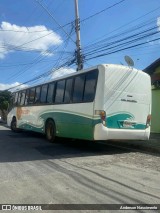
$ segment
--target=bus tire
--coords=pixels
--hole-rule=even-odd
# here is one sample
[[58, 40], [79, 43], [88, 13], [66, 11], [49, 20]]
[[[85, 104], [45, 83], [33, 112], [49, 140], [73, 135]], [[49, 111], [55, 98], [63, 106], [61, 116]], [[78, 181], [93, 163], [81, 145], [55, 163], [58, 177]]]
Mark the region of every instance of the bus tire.
[[53, 120], [49, 119], [48, 121], [47, 119], [45, 130], [46, 137], [48, 141], [53, 143], [55, 139], [56, 131], [56, 129], [55, 124]]
[[17, 121], [15, 117], [13, 117], [11, 123], [11, 129], [13, 132], [17, 132], [18, 131], [17, 126]]

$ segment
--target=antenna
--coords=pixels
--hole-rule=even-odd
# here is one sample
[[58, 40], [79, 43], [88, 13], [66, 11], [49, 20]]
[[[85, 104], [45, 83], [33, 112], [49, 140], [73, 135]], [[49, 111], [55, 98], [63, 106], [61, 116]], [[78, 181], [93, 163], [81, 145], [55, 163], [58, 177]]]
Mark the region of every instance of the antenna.
[[124, 58], [126, 62], [129, 67], [133, 67], [134, 66], [134, 62], [130, 56], [125, 56]]

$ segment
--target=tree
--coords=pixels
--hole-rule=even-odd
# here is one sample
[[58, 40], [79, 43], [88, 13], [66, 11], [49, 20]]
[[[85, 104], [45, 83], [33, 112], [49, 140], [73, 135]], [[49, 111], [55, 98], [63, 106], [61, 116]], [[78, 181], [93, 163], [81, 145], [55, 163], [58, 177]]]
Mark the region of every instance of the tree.
[[7, 111], [10, 103], [11, 103], [11, 92], [7, 91], [0, 91], [0, 108], [2, 116], [3, 119], [6, 120]]

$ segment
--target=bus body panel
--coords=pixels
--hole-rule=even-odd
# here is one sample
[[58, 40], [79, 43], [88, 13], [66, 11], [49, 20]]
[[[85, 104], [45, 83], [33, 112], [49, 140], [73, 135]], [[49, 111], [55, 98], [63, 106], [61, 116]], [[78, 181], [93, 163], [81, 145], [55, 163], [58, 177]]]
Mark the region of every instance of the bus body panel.
[[12, 113], [12, 116], [8, 116], [8, 125], [10, 126], [13, 115], [16, 116], [17, 120], [17, 128], [38, 132], [45, 134], [45, 124], [48, 118], [49, 119], [53, 119], [55, 123], [56, 129], [56, 136], [63, 137], [75, 138], [80, 139], [84, 139], [93, 140], [94, 125], [93, 118], [93, 103], [83, 103], [79, 104], [75, 104], [55, 105], [35, 106], [21, 107], [17, 107], [17, 111], [13, 110], [10, 114], [11, 115]]
[[[105, 126], [100, 124], [96, 125], [95, 128], [94, 139], [97, 140], [117, 139], [139, 139], [144, 140], [149, 138], [150, 129], [146, 125], [147, 117], [151, 112], [151, 88], [150, 77], [146, 74], [141, 71], [127, 67], [122, 66], [108, 65], [104, 65], [101, 69], [104, 76], [105, 81], [103, 89], [104, 91], [103, 106], [100, 108], [106, 112]], [[96, 100], [95, 102], [96, 104], [99, 100], [100, 93], [99, 96], [96, 96]], [[99, 106], [95, 105], [95, 110], [100, 109]]]
[[120, 129], [114, 129], [108, 128], [103, 125], [99, 123], [95, 127], [94, 136], [94, 140], [148, 140], [150, 135], [150, 127], [149, 127], [144, 130], [138, 130]]

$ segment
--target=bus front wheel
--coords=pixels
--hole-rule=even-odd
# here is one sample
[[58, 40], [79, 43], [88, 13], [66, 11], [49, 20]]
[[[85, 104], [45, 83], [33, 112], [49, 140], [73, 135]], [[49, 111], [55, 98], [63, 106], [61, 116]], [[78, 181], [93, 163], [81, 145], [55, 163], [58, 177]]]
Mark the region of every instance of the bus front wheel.
[[55, 124], [53, 120], [49, 120], [46, 122], [46, 126], [45, 131], [47, 140], [51, 142], [54, 142], [55, 138], [56, 131]]

